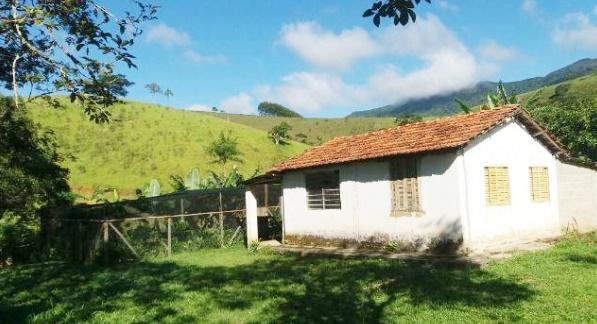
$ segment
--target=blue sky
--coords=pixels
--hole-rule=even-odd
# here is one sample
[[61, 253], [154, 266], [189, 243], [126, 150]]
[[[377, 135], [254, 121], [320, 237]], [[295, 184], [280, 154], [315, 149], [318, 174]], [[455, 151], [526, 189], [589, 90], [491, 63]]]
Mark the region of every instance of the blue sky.
[[[459, 1], [437, 0], [419, 5], [417, 22], [406, 27], [395, 27], [386, 21], [379, 29], [360, 15], [372, 1], [201, 1], [164, 0], [155, 2], [161, 6], [157, 20], [146, 25], [145, 32], [133, 49], [140, 69], [124, 71], [136, 84], [130, 89], [129, 99], [159, 103], [183, 109], [203, 110], [215, 106], [228, 112], [241, 113], [255, 113], [258, 102], [266, 100], [282, 103], [307, 116], [340, 117], [356, 110], [373, 108], [386, 104], [443, 93], [471, 86], [481, 80], [517, 80], [541, 75], [585, 57], [597, 57], [597, 0], [534, 0], [465, 0]], [[171, 99], [150, 95], [143, 87], [152, 81], [175, 92]], [[121, 1], [106, 1], [106, 6], [120, 6]]]

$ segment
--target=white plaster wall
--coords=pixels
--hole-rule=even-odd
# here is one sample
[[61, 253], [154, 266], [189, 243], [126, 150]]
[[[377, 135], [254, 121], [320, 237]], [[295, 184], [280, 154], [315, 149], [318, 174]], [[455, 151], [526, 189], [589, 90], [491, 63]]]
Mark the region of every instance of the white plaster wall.
[[[504, 243], [510, 241], [520, 241], [559, 235], [558, 200], [558, 192], [556, 172], [556, 160], [548, 150], [528, 133], [524, 128], [514, 120], [510, 120], [476, 139], [464, 149], [462, 160], [462, 167], [466, 179], [465, 186], [467, 211], [463, 214], [468, 219], [463, 219], [465, 230], [465, 243], [469, 248], [477, 249], [489, 246], [496, 243]], [[488, 206], [485, 197], [484, 166], [508, 166], [511, 203], [506, 206]], [[550, 201], [540, 203], [532, 202], [530, 194], [529, 166], [547, 166], [550, 184]]]
[[597, 171], [587, 168], [565, 163], [558, 161], [557, 164], [558, 188], [559, 196], [558, 196], [560, 220], [562, 230], [577, 230], [581, 232], [586, 232], [597, 229]]
[[[352, 211], [354, 184], [351, 180], [353, 177], [353, 169], [349, 165], [331, 169], [340, 171], [340, 181], [341, 209], [321, 210], [311, 210], [307, 208], [307, 194], [305, 186], [305, 173], [302, 171], [292, 171], [284, 173], [282, 182], [284, 205], [285, 235], [315, 235], [325, 237], [352, 238], [355, 231], [355, 226]], [[321, 168], [317, 170], [322, 170], [326, 168]]]
[[424, 214], [420, 216], [391, 217], [391, 186], [389, 180], [389, 163], [385, 161], [370, 161], [347, 164], [327, 169], [336, 169], [340, 170], [342, 209], [338, 210], [307, 210], [306, 191], [304, 187], [304, 173], [309, 171], [295, 171], [283, 173], [283, 195], [285, 210], [285, 230], [287, 235], [311, 235], [329, 238], [346, 238], [360, 240], [366, 240], [372, 237], [385, 239], [412, 240], [421, 238], [446, 237], [459, 240], [461, 236], [458, 173], [455, 163], [456, 153], [427, 154], [421, 157], [419, 167], [419, 184], [421, 204]]

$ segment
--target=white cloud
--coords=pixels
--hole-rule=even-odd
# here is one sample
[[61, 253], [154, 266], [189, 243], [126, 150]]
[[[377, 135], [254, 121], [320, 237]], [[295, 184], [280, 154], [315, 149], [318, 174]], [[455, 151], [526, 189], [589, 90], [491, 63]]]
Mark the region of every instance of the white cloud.
[[591, 22], [589, 16], [583, 13], [572, 13], [565, 16], [557, 25], [552, 34], [552, 40], [559, 46], [570, 49], [578, 48], [593, 49], [597, 49], [597, 25]]
[[211, 107], [207, 105], [201, 104], [193, 104], [184, 108], [185, 110], [196, 111], [212, 111]]
[[281, 42], [287, 47], [309, 63], [321, 68], [339, 70], [343, 70], [348, 68], [357, 60], [373, 56], [379, 53], [380, 49], [377, 44], [364, 29], [357, 27], [350, 29], [344, 30], [339, 33], [335, 33], [326, 30], [316, 23], [312, 22], [300, 22], [295, 24], [290, 24], [283, 27], [281, 33]]
[[[390, 56], [396, 58], [411, 56], [422, 60], [422, 67], [402, 74], [393, 64], [381, 67], [370, 75], [365, 82], [354, 84], [346, 83], [341, 77], [328, 72], [296, 72], [283, 77], [279, 85], [271, 86], [262, 86], [253, 91], [258, 100], [269, 100], [279, 102], [299, 111], [315, 111], [325, 108], [341, 107], [350, 108], [378, 104], [384, 104], [431, 96], [471, 86], [482, 77], [487, 69], [481, 68], [474, 56], [436, 16], [419, 17], [416, 24], [410, 24], [402, 28], [387, 28], [374, 36], [362, 30], [358, 32], [359, 36], [345, 36], [358, 29], [350, 29], [335, 35], [317, 26], [318, 34], [331, 41], [321, 57], [316, 53], [319, 37], [308, 32], [310, 38], [318, 41], [296, 42], [299, 55], [312, 64], [326, 68], [345, 68], [360, 58], [371, 57]], [[358, 53], [344, 54], [346, 48], [358, 48], [357, 44], [369, 44], [369, 50], [358, 49]], [[359, 41], [352, 45], [347, 44], [349, 43], [358, 37]], [[333, 62], [334, 54], [341, 63]], [[314, 27], [304, 27], [312, 31]], [[302, 26], [313, 26], [309, 24]]]
[[436, 2], [439, 7], [443, 10], [445, 11], [456, 12], [460, 10], [460, 8], [452, 3], [446, 0], [440, 0]]
[[514, 60], [520, 57], [519, 52], [515, 49], [510, 47], [506, 47], [499, 45], [496, 41], [491, 40], [481, 45], [478, 49], [479, 55], [484, 59], [497, 62], [501, 62]]
[[522, 4], [522, 10], [529, 14], [535, 14], [537, 10], [537, 4], [536, 0], [524, 0]]
[[259, 87], [255, 92], [257, 97], [263, 101], [273, 101], [282, 103], [288, 105], [294, 109], [305, 111], [317, 111], [325, 107], [336, 107], [340, 105], [349, 105], [366, 101], [367, 97], [364, 88], [357, 86], [351, 86], [347, 84], [339, 77], [328, 73], [310, 72], [298, 72], [287, 75], [283, 77], [280, 85], [274, 87], [266, 86]]
[[185, 32], [177, 30], [163, 23], [158, 23], [160, 24], [153, 25], [148, 28], [145, 38], [145, 42], [158, 44], [162, 46], [168, 47], [179, 46], [187, 46], [191, 43], [191, 39], [189, 35]]
[[190, 61], [196, 63], [200, 64], [203, 63], [220, 63], [225, 62], [225, 57], [221, 55], [216, 55], [212, 56], [206, 55], [201, 54], [192, 49], [188, 49], [183, 52], [183, 56]]
[[224, 111], [228, 113], [247, 114], [251, 114], [255, 113], [253, 102], [253, 98], [245, 92], [242, 92], [237, 95], [224, 99], [220, 104], [219, 108]]
[[205, 55], [196, 51], [191, 48], [192, 41], [190, 36], [186, 32], [177, 30], [163, 23], [161, 23], [150, 26], [145, 37], [145, 41], [148, 43], [157, 44], [163, 47], [170, 48], [176, 47], [183, 49], [182, 55], [187, 61], [198, 64], [211, 63], [220, 63], [225, 62], [225, 57], [221, 55]]

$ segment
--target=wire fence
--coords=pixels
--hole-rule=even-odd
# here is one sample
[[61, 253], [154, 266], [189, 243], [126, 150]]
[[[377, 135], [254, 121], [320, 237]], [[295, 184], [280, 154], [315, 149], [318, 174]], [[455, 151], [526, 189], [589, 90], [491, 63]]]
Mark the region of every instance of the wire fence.
[[[57, 236], [63, 238], [58, 245], [72, 261], [88, 263], [99, 261], [110, 263], [155, 256], [168, 256], [175, 252], [190, 251], [205, 248], [218, 248], [243, 245], [246, 243], [246, 230], [244, 188], [232, 188], [230, 189], [202, 190], [187, 191], [155, 197], [94, 205], [83, 205], [75, 206], [62, 214]], [[262, 234], [274, 237], [279, 228], [279, 186], [261, 185], [252, 188], [256, 194], [259, 207], [264, 211], [262, 217]]]

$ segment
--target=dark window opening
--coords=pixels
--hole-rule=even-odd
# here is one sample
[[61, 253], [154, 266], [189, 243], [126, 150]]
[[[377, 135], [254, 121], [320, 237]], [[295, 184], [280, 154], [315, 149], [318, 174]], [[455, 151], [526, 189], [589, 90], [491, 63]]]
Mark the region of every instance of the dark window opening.
[[309, 173], [305, 176], [306, 181], [307, 197], [308, 208], [317, 210], [334, 209], [341, 209], [340, 189], [339, 170], [335, 170], [333, 171], [324, 171]]

